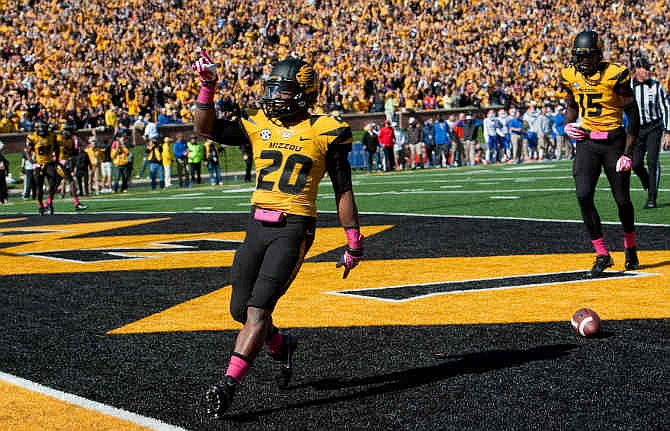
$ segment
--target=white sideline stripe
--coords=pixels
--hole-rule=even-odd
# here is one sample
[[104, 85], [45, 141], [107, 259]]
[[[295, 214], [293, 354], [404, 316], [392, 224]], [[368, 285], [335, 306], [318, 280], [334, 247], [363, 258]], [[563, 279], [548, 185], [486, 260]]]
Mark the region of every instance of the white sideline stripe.
[[[440, 195], [457, 194], [461, 195], [474, 194], [472, 195], [507, 193], [539, 193], [562, 192], [574, 192], [574, 187], [557, 188], [507, 189], [471, 190], [453, 190], [456, 188], [461, 188], [463, 186], [454, 185], [452, 186], [441, 186], [439, 190], [412, 189], [380, 191], [363, 192], [359, 190], [354, 192], [356, 196], [376, 196], [381, 197], [385, 196], [422, 195], [442, 194]], [[118, 202], [122, 201], [129, 202], [172, 201], [175, 200], [181, 201], [190, 200], [238, 200], [243, 199], [248, 200], [250, 196], [239, 194], [231, 194], [226, 195], [188, 196], [158, 196], [111, 198], [95, 198], [84, 201], [93, 203], [98, 202]], [[317, 199], [332, 199], [335, 195], [332, 193], [320, 193]], [[57, 211], [57, 214], [83, 214], [82, 212], [68, 211]], [[606, 187], [596, 189], [601, 192], [608, 192], [610, 189]], [[659, 188], [659, 192], [663, 192], [670, 191], [670, 189], [663, 189]], [[643, 189], [632, 188], [631, 191], [642, 191]], [[158, 211], [154, 213], [168, 213], [171, 211]], [[27, 212], [23, 214], [34, 214], [31, 212]], [[92, 213], [92, 211], [88, 211], [85, 213]]]
[[[448, 218], [506, 220], [511, 220], [532, 221], [554, 223], [583, 223], [583, 220], [530, 218], [524, 217], [498, 216], [443, 214], [407, 213], [362, 211], [358, 214], [371, 215], [398, 216], [427, 217], [438, 218]], [[248, 214], [248, 211], [232, 210], [200, 211], [164, 211], [159, 211], [86, 211], [86, 214], [110, 214], [143, 215], [180, 214], [187, 214], [191, 213], [196, 214]], [[669, 227], [670, 224], [658, 223], [642, 223], [636, 222], [635, 224], [639, 226], [664, 227]], [[319, 210], [318, 214], [337, 214], [337, 212], [332, 210]], [[602, 221], [601, 223], [607, 225], [620, 225], [619, 221]], [[82, 214], [81, 212], [59, 212], [59, 214]], [[250, 202], [236, 204], [240, 206], [250, 207]], [[31, 211], [22, 215], [35, 215]]]
[[94, 411], [145, 427], [151, 429], [159, 431], [188, 431], [183, 428], [177, 427], [166, 423], [159, 420], [143, 416], [78, 396], [53, 389], [25, 379], [5, 373], [0, 372], [0, 380], [10, 384], [60, 400], [86, 409]]

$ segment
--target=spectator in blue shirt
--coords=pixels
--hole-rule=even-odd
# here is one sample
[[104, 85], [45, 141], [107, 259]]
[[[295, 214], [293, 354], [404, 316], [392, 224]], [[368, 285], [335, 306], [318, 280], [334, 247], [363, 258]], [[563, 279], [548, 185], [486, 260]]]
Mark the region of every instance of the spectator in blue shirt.
[[433, 126], [433, 133], [434, 143], [436, 147], [436, 157], [435, 164], [444, 167], [448, 167], [450, 158], [451, 146], [451, 142], [449, 130], [449, 127], [444, 117], [440, 116]]
[[157, 118], [157, 125], [172, 124], [176, 124], [181, 123], [181, 120], [175, 118], [174, 110], [170, 107], [165, 107], [160, 109], [160, 112]]
[[514, 108], [510, 108], [510, 116], [507, 123], [507, 127], [510, 133], [511, 149], [511, 157], [514, 163], [518, 164], [528, 160], [528, 150], [526, 136], [524, 129], [524, 125], [522, 120], [520, 111]]
[[556, 113], [553, 117], [553, 129], [556, 139], [557, 156], [558, 160], [572, 159], [573, 155], [573, 145], [571, 140], [567, 138], [564, 128], [565, 126], [565, 107], [558, 105]]
[[424, 123], [423, 130], [423, 141], [425, 145], [425, 151], [426, 151], [428, 167], [432, 167], [436, 166], [435, 146], [434, 142], [433, 129], [433, 125], [431, 119], [427, 119]]
[[[179, 187], [189, 187], [190, 183], [188, 161], [188, 147], [183, 135], [179, 135], [178, 138], [173, 145], [173, 151], [177, 166], [177, 172], [179, 184]], [[195, 139], [194, 135], [191, 139]]]
[[26, 132], [30, 132], [34, 130], [34, 125], [35, 123], [32, 117], [27, 113], [25, 113], [22, 117], [19, 123], [19, 130], [22, 131]]

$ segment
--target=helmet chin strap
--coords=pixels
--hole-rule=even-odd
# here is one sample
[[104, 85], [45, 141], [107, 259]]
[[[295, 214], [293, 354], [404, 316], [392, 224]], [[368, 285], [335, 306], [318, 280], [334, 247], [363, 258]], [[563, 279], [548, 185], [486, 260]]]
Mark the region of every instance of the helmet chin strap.
[[277, 121], [283, 125], [291, 125], [296, 124], [304, 120], [307, 116], [307, 111], [301, 109], [290, 113], [285, 114], [273, 119]]
[[[601, 81], [602, 77], [602, 66], [601, 68], [602, 63], [600, 62], [599, 62], [593, 73], [587, 76], [586, 74], [582, 73], [584, 77], [586, 82], [591, 85], [596, 85]], [[597, 79], [593, 78], [593, 80], [591, 77], [597, 76]]]

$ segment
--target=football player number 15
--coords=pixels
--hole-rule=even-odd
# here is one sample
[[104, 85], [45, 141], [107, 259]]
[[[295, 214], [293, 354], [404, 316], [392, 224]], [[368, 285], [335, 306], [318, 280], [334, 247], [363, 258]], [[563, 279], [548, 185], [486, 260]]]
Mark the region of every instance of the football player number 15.
[[579, 98], [580, 116], [585, 117], [596, 117], [601, 115], [602, 111], [602, 105], [597, 101], [603, 98], [603, 94], [599, 93], [586, 93], [588, 94], [580, 93]]
[[[300, 193], [304, 188], [306, 184], [308, 176], [311, 170], [313, 162], [309, 157], [301, 154], [291, 154], [284, 160], [284, 156], [281, 152], [274, 150], [263, 150], [260, 155], [260, 158], [270, 160], [271, 164], [261, 169], [259, 172], [257, 183], [257, 189], [264, 190], [272, 190], [276, 182], [264, 180], [266, 176], [278, 170], [283, 166], [282, 172], [279, 179], [278, 187], [281, 192], [295, 195]], [[291, 179], [296, 168], [296, 165], [301, 165], [294, 184], [290, 183]]]

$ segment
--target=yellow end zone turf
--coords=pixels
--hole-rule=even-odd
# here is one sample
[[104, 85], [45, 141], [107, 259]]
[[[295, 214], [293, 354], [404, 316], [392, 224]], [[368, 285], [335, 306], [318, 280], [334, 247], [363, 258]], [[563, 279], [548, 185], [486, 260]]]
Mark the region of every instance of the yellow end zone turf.
[[[655, 318], [670, 318], [670, 294], [666, 288], [670, 272], [670, 251], [649, 251], [638, 253], [646, 276], [594, 280], [494, 290], [476, 290], [462, 293], [442, 294], [395, 303], [366, 298], [330, 294], [337, 291], [442, 282], [483, 278], [584, 270], [591, 267], [593, 254], [500, 256], [469, 258], [448, 258], [363, 261], [344, 281], [332, 262], [306, 263], [287, 293], [280, 301], [273, 316], [280, 327], [333, 327], [395, 325], [489, 324], [498, 323], [568, 321], [576, 309], [586, 307], [596, 310], [604, 320]], [[149, 332], [239, 329], [240, 325], [232, 320], [229, 314], [230, 285], [110, 332], [115, 334]], [[616, 264], [613, 270], [622, 270], [624, 253], [612, 253]]]
[[0, 426], [3, 430], [22, 431], [46, 430], [53, 431], [115, 431], [122, 430], [126, 431], [145, 430], [150, 429], [125, 420], [89, 409], [37, 392], [5, 382], [0, 379]]

